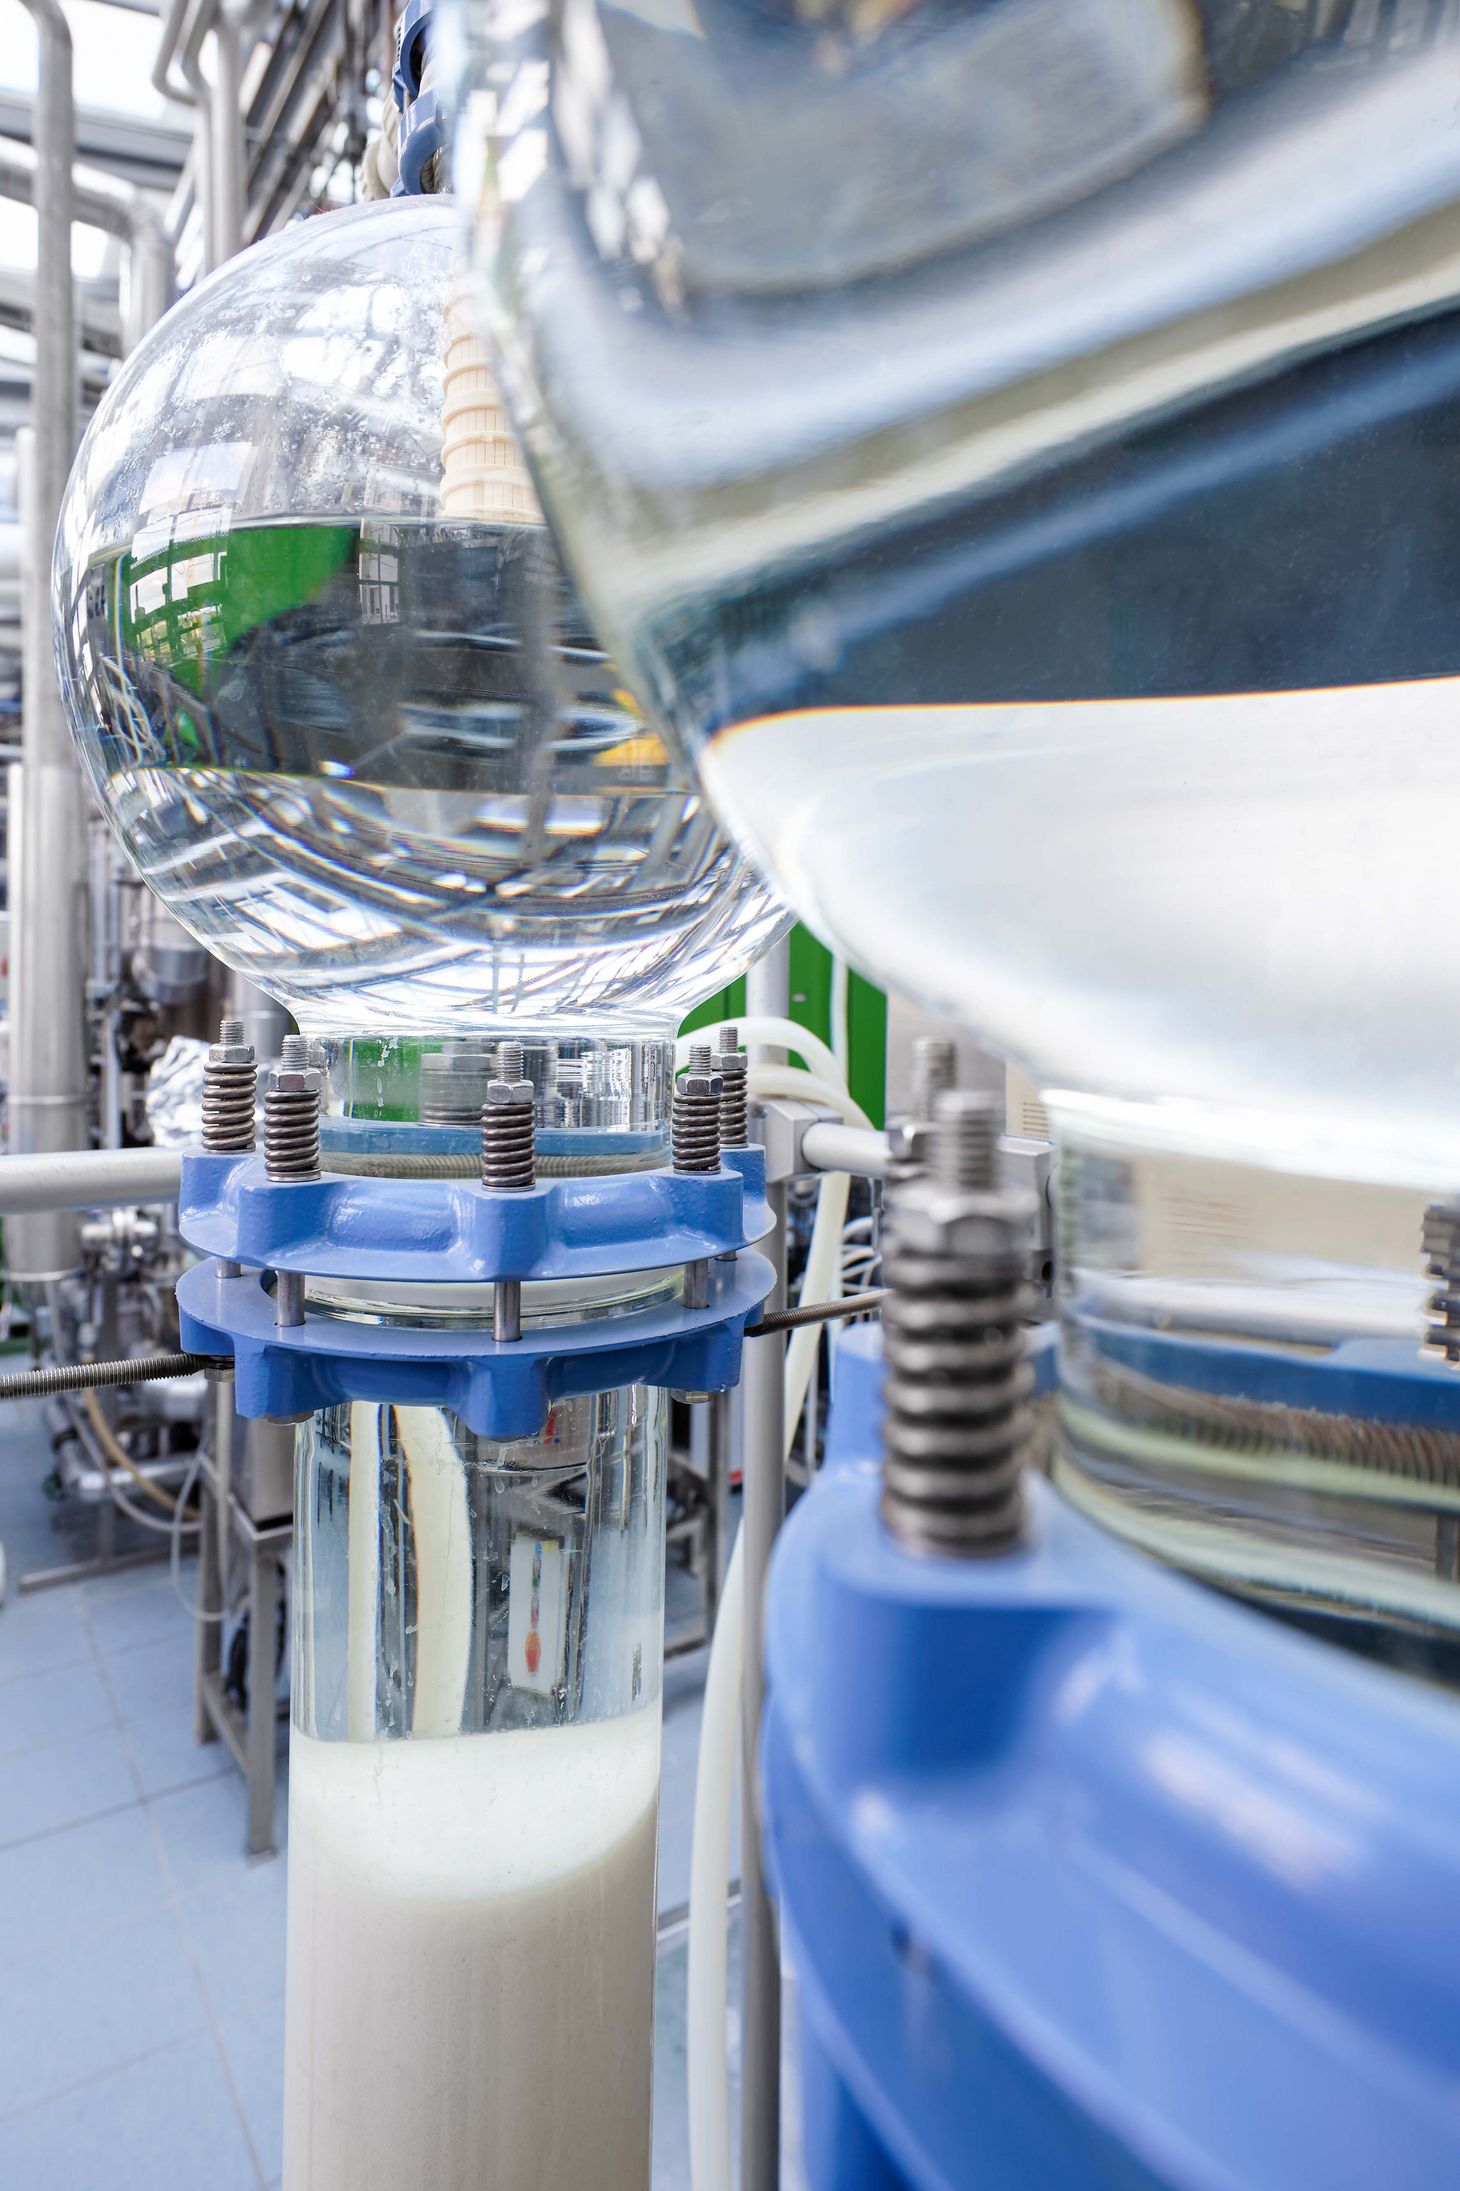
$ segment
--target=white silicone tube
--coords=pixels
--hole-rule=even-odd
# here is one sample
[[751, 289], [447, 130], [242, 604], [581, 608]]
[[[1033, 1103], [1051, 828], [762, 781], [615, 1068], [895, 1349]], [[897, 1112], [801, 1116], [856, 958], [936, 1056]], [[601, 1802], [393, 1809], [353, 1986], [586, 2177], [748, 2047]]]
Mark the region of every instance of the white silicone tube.
[[[723, 1585], [707, 1673], [695, 1791], [688, 1940], [687, 2017], [688, 2116], [691, 2191], [732, 2191], [728, 2065], [726, 2052], [728, 1880], [738, 1737], [744, 1599], [741, 1541], [738, 1535]], [[838, 1288], [841, 1239], [850, 1184], [847, 1174], [828, 1174], [822, 1179], [802, 1289], [803, 1303], [831, 1299]], [[870, 1123], [844, 1089], [793, 1068], [766, 1066], [750, 1070], [751, 1093], [817, 1096], [854, 1125]], [[790, 1450], [810, 1383], [819, 1330], [806, 1326], [792, 1336], [786, 1362], [785, 1451]], [[779, 1020], [741, 1025], [742, 1035], [800, 1049], [804, 1031]]]

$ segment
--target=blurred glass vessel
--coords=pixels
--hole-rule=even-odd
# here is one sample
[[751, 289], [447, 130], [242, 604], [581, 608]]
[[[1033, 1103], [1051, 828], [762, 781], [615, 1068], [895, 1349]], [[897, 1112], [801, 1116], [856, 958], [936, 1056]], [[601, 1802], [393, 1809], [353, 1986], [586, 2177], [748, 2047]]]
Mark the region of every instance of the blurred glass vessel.
[[513, 400], [568, 559], [635, 688], [697, 757], [717, 810], [811, 924], [862, 968], [957, 1016], [1052, 1087], [1175, 1106], [1190, 1146], [1400, 1183], [1460, 1176], [1460, 1019], [1445, 1002], [1447, 874], [1460, 804], [1460, 254], [1455, 5], [1285, 7], [1274, 0], [1016, 0], [982, 9], [888, 0], [687, 1], [666, 7], [569, 0], [560, 9], [468, 8], [463, 187], [478, 203], [476, 260]]
[[225, 267], [168, 316], [117, 377], [78, 455], [57, 544], [56, 607], [61, 674], [72, 724], [98, 796], [141, 874], [194, 935], [285, 1003], [310, 1032], [481, 1031], [507, 1020], [616, 1022], [662, 1033], [684, 1008], [750, 960], [783, 916], [762, 883], [721, 835], [683, 768], [644, 727], [562, 577], [479, 352], [451, 302], [457, 223], [450, 203], [413, 199], [355, 209], [289, 229]]

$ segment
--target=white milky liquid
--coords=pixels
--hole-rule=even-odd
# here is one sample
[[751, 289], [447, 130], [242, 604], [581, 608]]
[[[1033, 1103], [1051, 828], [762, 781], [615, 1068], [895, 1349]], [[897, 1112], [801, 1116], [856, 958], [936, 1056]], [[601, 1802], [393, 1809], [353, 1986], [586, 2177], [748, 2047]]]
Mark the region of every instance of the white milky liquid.
[[1460, 793], [1460, 680], [1183, 700], [817, 710], [758, 720], [717, 737], [702, 764], [714, 803], [819, 933], [864, 971], [951, 1013], [1052, 1087], [1137, 1103], [1133, 1131], [1146, 1140], [1163, 1121], [1183, 1146], [1282, 1166], [1422, 1186], [1460, 1178], [1460, 1035], [1450, 905]]
[[291, 1736], [284, 2186], [293, 2191], [649, 2191], [659, 1706], [630, 1716], [572, 1727], [366, 1744]]

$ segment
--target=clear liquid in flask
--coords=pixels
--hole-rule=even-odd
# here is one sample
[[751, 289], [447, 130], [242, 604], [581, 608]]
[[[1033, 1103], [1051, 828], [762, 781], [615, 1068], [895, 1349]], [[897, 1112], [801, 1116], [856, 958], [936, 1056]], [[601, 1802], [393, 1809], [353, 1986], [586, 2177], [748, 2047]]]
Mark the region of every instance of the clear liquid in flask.
[[507, 1016], [645, 1018], [713, 988], [727, 951], [780, 918], [656, 737], [644, 729], [558, 573], [540, 526], [310, 519], [205, 531], [179, 519], [88, 570], [69, 603], [85, 705], [85, 758], [138, 871], [211, 949], [276, 992], [312, 1030], [488, 1028]]

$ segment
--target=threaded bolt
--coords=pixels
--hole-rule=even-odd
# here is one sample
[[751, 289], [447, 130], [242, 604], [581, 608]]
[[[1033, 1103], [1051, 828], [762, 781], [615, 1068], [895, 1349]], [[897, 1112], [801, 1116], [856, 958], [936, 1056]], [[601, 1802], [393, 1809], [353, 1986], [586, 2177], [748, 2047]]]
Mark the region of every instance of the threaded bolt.
[[738, 1027], [726, 1024], [718, 1030], [719, 1052], [714, 1062], [721, 1079], [720, 1116], [720, 1140], [723, 1147], [744, 1148], [749, 1142], [748, 1080], [749, 1059], [739, 1048]]
[[[534, 1089], [523, 1073], [523, 1048], [519, 1042], [508, 1040], [497, 1045], [495, 1077], [489, 1082], [481, 1116], [481, 1174], [483, 1186], [494, 1193], [530, 1192], [536, 1181]], [[521, 1336], [521, 1280], [498, 1278], [493, 1286], [493, 1335], [498, 1343], [516, 1342]]]
[[909, 1548], [964, 1556], [1008, 1549], [1023, 1533], [1022, 1471], [1030, 1433], [1028, 1403], [1033, 1387], [1026, 1325], [1033, 1302], [1025, 1278], [1034, 1220], [1033, 1199], [998, 1186], [998, 1108], [989, 1098], [951, 1089], [936, 1098], [931, 1170], [901, 1182], [892, 1198], [883, 1272], [889, 1291], [883, 1310], [886, 1348], [883, 1514], [890, 1531]]
[[[307, 1037], [295, 1034], [283, 1038], [279, 1063], [271, 1075], [264, 1103], [264, 1149], [266, 1177], [276, 1183], [304, 1183], [320, 1177], [321, 1074], [310, 1065], [310, 1045]], [[275, 1274], [274, 1317], [277, 1327], [297, 1327], [305, 1321], [305, 1278], [302, 1272], [281, 1270]]]
[[[721, 1104], [723, 1088], [721, 1076], [713, 1070], [709, 1045], [692, 1045], [687, 1068], [675, 1086], [672, 1113], [672, 1163], [676, 1174], [708, 1174], [719, 1170], [720, 1161]], [[709, 1261], [698, 1258], [684, 1266], [684, 1307], [699, 1310], [709, 1305]]]
[[308, 1065], [308, 1046], [303, 1037], [286, 1037], [265, 1098], [265, 1163], [267, 1177], [273, 1181], [313, 1180], [320, 1175], [320, 1076]]
[[695, 1045], [691, 1050], [688, 1068], [675, 1085], [672, 1114], [672, 1164], [676, 1173], [708, 1173], [719, 1169], [721, 1076], [712, 1069], [709, 1045]]
[[993, 1189], [997, 1185], [998, 1141], [1000, 1126], [999, 1106], [991, 1096], [973, 1091], [946, 1089], [935, 1096], [932, 1115], [934, 1127], [931, 1175], [939, 1186], [980, 1192]]
[[255, 1147], [256, 1059], [253, 1046], [243, 1041], [243, 1022], [235, 1017], [222, 1020], [218, 1042], [210, 1047], [204, 1066], [202, 1105], [203, 1146], [212, 1153], [246, 1153]]
[[943, 1037], [919, 1036], [913, 1045], [910, 1103], [906, 1117], [895, 1123], [891, 1131], [892, 1151], [886, 1175], [886, 1186], [893, 1191], [922, 1174], [926, 1167], [932, 1137], [930, 1131], [939, 1097], [956, 1088], [957, 1052], [955, 1043]]
[[1460, 1202], [1438, 1202], [1428, 1205], [1423, 1218], [1422, 1252], [1426, 1276], [1439, 1282], [1436, 1290], [1426, 1298], [1426, 1328], [1423, 1344], [1452, 1365], [1460, 1364]]
[[954, 1041], [944, 1037], [925, 1036], [915, 1039], [912, 1056], [911, 1115], [920, 1122], [931, 1121], [934, 1116], [937, 1097], [955, 1087], [957, 1076], [957, 1050]]

